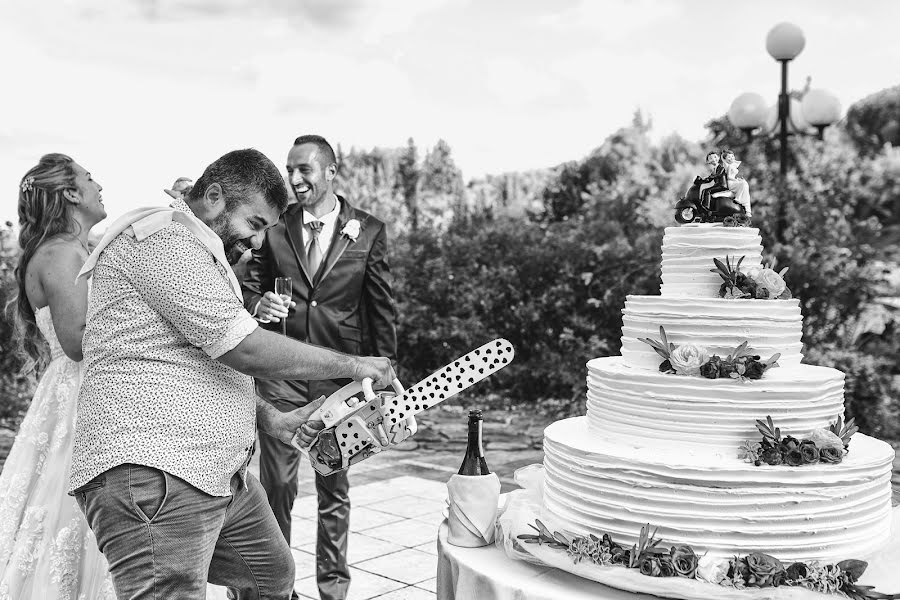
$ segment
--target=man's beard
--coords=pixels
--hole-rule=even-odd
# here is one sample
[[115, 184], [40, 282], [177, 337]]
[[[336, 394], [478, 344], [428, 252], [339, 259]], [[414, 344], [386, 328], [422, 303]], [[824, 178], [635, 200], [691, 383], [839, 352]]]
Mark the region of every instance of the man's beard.
[[250, 249], [243, 238], [241, 240], [231, 227], [227, 215], [221, 214], [214, 219], [210, 228], [219, 236], [223, 243], [227, 260], [232, 265], [237, 264], [245, 252]]
[[226, 253], [226, 257], [230, 265], [234, 265], [238, 263], [242, 257], [250, 248], [245, 244], [243, 240], [239, 240], [225, 248]]

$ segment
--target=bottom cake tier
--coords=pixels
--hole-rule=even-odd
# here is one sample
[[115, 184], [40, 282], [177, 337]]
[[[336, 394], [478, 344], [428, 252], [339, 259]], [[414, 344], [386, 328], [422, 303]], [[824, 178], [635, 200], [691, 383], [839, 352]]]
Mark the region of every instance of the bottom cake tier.
[[680, 456], [677, 445], [670, 449], [625, 447], [600, 440], [597, 431], [589, 429], [587, 417], [576, 417], [552, 423], [545, 430], [544, 444], [545, 458], [544, 515], [563, 529], [579, 535], [609, 533], [616, 542], [634, 544], [643, 525], [649, 523], [664, 544], [689, 543], [699, 555], [705, 552], [724, 557], [761, 551], [785, 561], [838, 561], [849, 558], [865, 559], [886, 542], [891, 536], [891, 473], [894, 451], [889, 444], [861, 434], [853, 435], [848, 453], [841, 464], [814, 464], [799, 467], [756, 465], [735, 458], [716, 456]]

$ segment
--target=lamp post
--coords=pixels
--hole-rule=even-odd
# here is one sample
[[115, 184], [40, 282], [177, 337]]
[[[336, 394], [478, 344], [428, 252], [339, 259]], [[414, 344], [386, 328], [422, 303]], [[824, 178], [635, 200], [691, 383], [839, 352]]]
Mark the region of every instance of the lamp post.
[[766, 49], [775, 60], [781, 63], [781, 89], [776, 106], [769, 108], [761, 95], [754, 93], [743, 93], [734, 100], [728, 112], [728, 117], [732, 124], [739, 128], [751, 139], [755, 132], [768, 135], [777, 133], [780, 145], [780, 172], [782, 176], [786, 175], [788, 162], [788, 138], [789, 134], [810, 135], [809, 131], [810, 125], [818, 130], [818, 136], [821, 140], [825, 129], [839, 118], [841, 109], [839, 100], [832, 93], [822, 90], [809, 90], [800, 102], [791, 99], [788, 90], [788, 63], [799, 55], [805, 45], [805, 37], [799, 27], [790, 23], [780, 23], [770, 30], [766, 38]]

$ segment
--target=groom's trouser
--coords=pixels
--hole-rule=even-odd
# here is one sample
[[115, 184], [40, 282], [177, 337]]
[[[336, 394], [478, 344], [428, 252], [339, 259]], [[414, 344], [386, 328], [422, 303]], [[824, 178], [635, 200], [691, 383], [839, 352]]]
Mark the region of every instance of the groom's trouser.
[[[320, 600], [345, 600], [351, 582], [347, 558], [350, 507], [349, 484], [346, 471], [341, 471], [326, 477], [316, 474], [315, 481], [318, 499], [316, 558], [316, 573]], [[298, 492], [298, 469], [302, 455], [292, 447], [260, 431], [259, 436], [260, 460], [260, 481], [268, 496], [269, 503], [285, 539], [290, 544], [292, 519], [291, 509]], [[298, 405], [282, 400], [266, 399], [282, 413], [296, 409]]]
[[73, 493], [109, 564], [117, 599], [122, 600], [168, 600], [205, 598], [207, 582], [233, 588], [241, 599], [290, 599], [295, 569], [292, 555], [270, 510], [261, 484], [247, 472], [247, 490], [236, 475], [231, 479], [231, 497], [213, 497], [164, 471], [140, 465], [124, 464], [106, 471]]

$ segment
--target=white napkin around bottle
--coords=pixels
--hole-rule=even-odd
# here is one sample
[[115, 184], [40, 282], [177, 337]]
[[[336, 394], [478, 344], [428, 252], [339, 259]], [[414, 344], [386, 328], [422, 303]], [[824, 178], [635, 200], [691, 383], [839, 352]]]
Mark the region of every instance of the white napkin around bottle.
[[464, 547], [478, 547], [493, 544], [496, 518], [501, 485], [498, 476], [494, 473], [478, 476], [467, 476], [454, 474], [447, 483], [449, 511], [448, 518], [448, 543]]

